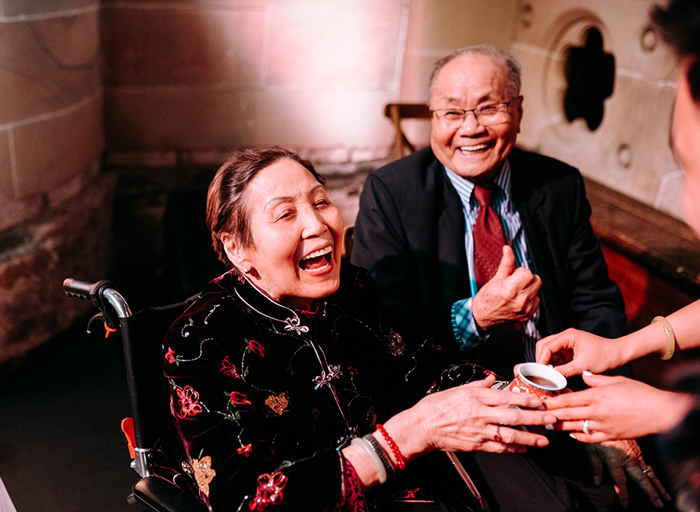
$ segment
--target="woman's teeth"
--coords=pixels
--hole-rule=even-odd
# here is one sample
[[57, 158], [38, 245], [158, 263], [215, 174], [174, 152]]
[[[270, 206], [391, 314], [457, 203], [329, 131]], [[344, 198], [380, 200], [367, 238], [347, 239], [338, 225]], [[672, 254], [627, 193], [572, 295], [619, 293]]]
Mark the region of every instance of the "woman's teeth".
[[321, 268], [329, 264], [330, 260], [329, 256], [332, 251], [332, 247], [326, 247], [326, 248], [315, 251], [311, 253], [302, 259], [299, 264], [300, 268], [307, 270], [313, 270]]
[[303, 258], [305, 260], [313, 258], [318, 258], [316, 257], [322, 256], [331, 252], [331, 247], [326, 247], [326, 248], [315, 251]]

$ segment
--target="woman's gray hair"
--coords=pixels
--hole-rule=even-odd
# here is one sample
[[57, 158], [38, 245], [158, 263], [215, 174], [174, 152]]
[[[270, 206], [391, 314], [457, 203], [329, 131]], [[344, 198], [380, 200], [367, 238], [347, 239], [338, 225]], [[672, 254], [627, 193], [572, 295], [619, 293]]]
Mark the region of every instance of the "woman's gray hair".
[[491, 45], [485, 44], [460, 48], [454, 51], [437, 61], [434, 66], [430, 77], [428, 93], [428, 104], [432, 101], [434, 81], [439, 73], [446, 64], [458, 57], [465, 54], [476, 54], [490, 57], [496, 62], [500, 63], [503, 67], [506, 73], [507, 85], [513, 97], [519, 96], [521, 87], [521, 67], [517, 60], [510, 54]]

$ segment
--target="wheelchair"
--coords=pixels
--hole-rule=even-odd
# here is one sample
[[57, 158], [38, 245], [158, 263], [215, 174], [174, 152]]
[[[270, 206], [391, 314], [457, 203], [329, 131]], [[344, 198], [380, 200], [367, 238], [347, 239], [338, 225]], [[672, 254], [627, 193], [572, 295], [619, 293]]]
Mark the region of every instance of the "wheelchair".
[[[115, 288], [111, 281], [104, 280], [92, 283], [67, 278], [62, 285], [67, 296], [90, 300], [99, 312], [89, 320], [87, 332], [92, 335], [93, 323], [103, 324], [108, 335], [114, 332], [120, 334], [125, 356], [127, 382], [133, 418], [125, 418], [122, 422], [122, 429], [127, 439], [132, 460], [131, 467], [142, 477], [134, 485], [127, 499], [131, 505], [139, 504], [154, 512], [207, 512], [208, 508], [192, 494], [153, 474], [151, 467], [153, 451], [166, 431], [170, 416], [170, 390], [161, 370], [162, 364], [161, 342], [172, 324], [199, 295], [194, 295], [183, 301], [158, 307], [147, 307], [133, 314], [125, 299]], [[480, 512], [484, 511], [484, 501], [479, 491], [455, 453], [446, 451], [449, 463], [454, 469], [461, 485], [467, 485], [473, 500], [470, 510]]]
[[110, 281], [104, 280], [92, 283], [67, 278], [62, 285], [67, 296], [90, 300], [99, 311], [89, 320], [87, 330], [88, 334], [93, 334], [93, 325], [97, 322], [103, 323], [108, 335], [115, 331], [120, 334], [125, 358], [127, 383], [133, 417], [122, 420], [122, 429], [127, 439], [132, 460], [131, 466], [141, 477], [134, 485], [126, 500], [131, 504], [145, 506], [147, 510], [158, 512], [207, 512], [207, 507], [190, 493], [180, 489], [173, 484], [154, 475], [151, 466], [154, 448], [166, 431], [170, 413], [168, 384], [161, 371], [162, 365], [161, 342], [171, 324], [198, 296], [193, 296], [181, 302], [158, 307], [148, 307], [133, 314], [127, 302]]

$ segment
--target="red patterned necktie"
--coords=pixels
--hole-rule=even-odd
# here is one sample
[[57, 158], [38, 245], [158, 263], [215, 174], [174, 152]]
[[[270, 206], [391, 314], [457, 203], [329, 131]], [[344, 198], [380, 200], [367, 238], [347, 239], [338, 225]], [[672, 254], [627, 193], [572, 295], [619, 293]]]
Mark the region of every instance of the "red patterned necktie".
[[479, 203], [480, 207], [473, 229], [474, 253], [474, 272], [478, 288], [480, 288], [495, 275], [502, 257], [502, 248], [506, 243], [499, 215], [491, 205], [492, 195], [496, 187], [492, 186], [486, 187], [475, 185], [474, 190], [474, 196]]
[[[507, 243], [500, 220], [500, 216], [491, 205], [492, 194], [497, 190], [496, 186], [483, 187], [475, 186], [474, 195], [480, 206], [473, 230], [474, 252], [474, 272], [478, 288], [480, 288], [494, 276], [502, 258], [502, 247]], [[499, 375], [509, 380], [513, 378], [512, 368], [517, 363], [524, 362], [524, 347], [520, 324], [500, 324], [490, 329], [491, 340], [477, 349], [479, 363], [495, 372]]]

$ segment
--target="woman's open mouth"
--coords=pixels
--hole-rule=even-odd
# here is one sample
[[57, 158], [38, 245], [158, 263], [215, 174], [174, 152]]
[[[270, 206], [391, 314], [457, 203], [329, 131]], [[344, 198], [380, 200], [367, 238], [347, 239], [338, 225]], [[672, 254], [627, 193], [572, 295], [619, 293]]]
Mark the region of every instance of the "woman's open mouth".
[[299, 266], [302, 270], [315, 271], [330, 265], [332, 252], [332, 246], [328, 246], [325, 248], [317, 250], [307, 255], [300, 261]]

